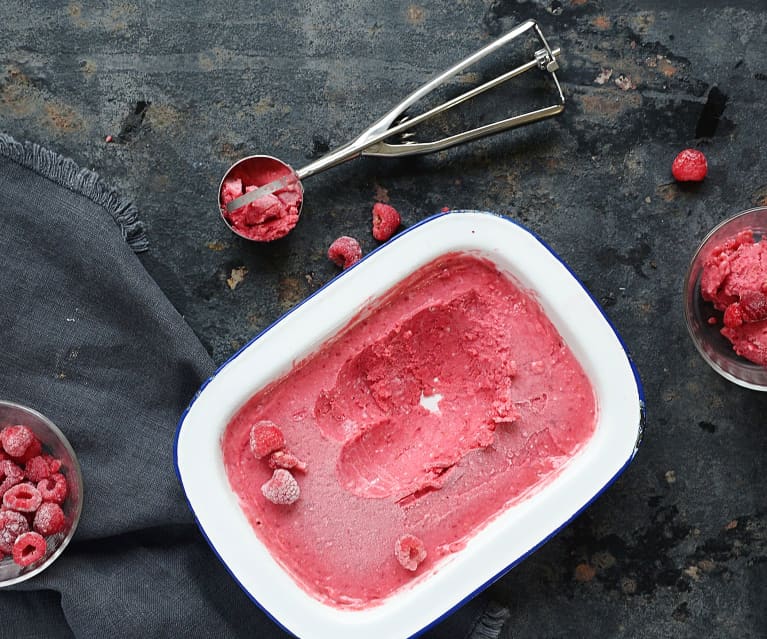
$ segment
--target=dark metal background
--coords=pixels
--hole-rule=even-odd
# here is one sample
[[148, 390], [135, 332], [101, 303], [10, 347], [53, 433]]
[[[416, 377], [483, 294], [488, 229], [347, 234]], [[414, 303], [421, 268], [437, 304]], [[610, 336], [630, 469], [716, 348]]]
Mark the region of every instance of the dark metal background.
[[[644, 443], [631, 468], [579, 520], [491, 588], [493, 596], [512, 610], [505, 634], [517, 637], [763, 637], [767, 635], [767, 422], [767, 396], [731, 385], [711, 371], [694, 350], [683, 324], [681, 290], [687, 262], [707, 230], [727, 215], [767, 201], [765, 98], [767, 94], [767, 7], [762, 0], [681, 2], [564, 0], [540, 1], [391, 1], [67, 2], [0, 0], [0, 127], [15, 137], [39, 142], [96, 170], [136, 201], [148, 228], [152, 248], [141, 259], [218, 362], [338, 272], [324, 255], [330, 242], [342, 233], [357, 236], [366, 252], [377, 246], [370, 233], [370, 208], [380, 198], [400, 209], [406, 226], [446, 207], [494, 210], [519, 220], [549, 242], [587, 285], [622, 334], [638, 366], [646, 389], [648, 422]], [[346, 141], [429, 77], [529, 16], [539, 20], [551, 42], [563, 48], [561, 76], [569, 102], [565, 114], [557, 119], [429, 157], [397, 161], [362, 159], [308, 180], [302, 221], [287, 239], [262, 246], [236, 239], [220, 221], [215, 206], [218, 181], [230, 162], [252, 152], [271, 153], [297, 166]], [[703, 185], [679, 186], [670, 177], [673, 155], [690, 145], [707, 153], [711, 171]], [[226, 284], [233, 268], [245, 266], [248, 274], [234, 290]], [[488, 106], [502, 116], [503, 101]]]

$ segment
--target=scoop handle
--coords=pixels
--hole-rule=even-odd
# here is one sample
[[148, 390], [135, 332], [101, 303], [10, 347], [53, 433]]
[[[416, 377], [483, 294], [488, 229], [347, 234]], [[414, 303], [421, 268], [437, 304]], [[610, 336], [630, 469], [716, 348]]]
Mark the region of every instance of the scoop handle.
[[[550, 47], [536, 21], [528, 20], [451, 67], [414, 91], [354, 140], [300, 169], [296, 173], [300, 180], [362, 155], [393, 157], [429, 153], [556, 115], [564, 110], [565, 98], [555, 72], [558, 68], [557, 58], [561, 49]], [[420, 143], [409, 142], [388, 144], [385, 140], [404, 132], [435, 116], [536, 67], [551, 74], [557, 90], [557, 102], [552, 105], [430, 142]], [[423, 113], [409, 119], [404, 113], [409, 107], [454, 76], [523, 34], [532, 29], [542, 46], [535, 54], [532, 60]]]

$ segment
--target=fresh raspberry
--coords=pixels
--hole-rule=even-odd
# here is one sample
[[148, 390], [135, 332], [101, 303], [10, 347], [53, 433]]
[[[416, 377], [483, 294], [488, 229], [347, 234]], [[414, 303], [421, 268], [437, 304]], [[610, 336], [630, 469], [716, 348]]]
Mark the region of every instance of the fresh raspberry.
[[44, 536], [52, 535], [64, 530], [66, 523], [66, 518], [64, 512], [58, 504], [50, 502], [46, 502], [41, 504], [34, 516], [33, 525], [33, 530]]
[[341, 236], [332, 243], [328, 250], [328, 258], [338, 266], [344, 269], [348, 268], [360, 260], [362, 256], [362, 251], [358, 241], [352, 237], [346, 236]]
[[688, 181], [702, 181], [705, 177], [707, 173], [707, 161], [705, 156], [701, 151], [694, 149], [685, 149], [677, 155], [672, 164], [672, 172], [673, 176], [676, 180], [681, 182]]
[[18, 536], [29, 531], [29, 525], [26, 517], [20, 513], [9, 510], [0, 510], [0, 551], [8, 555], [12, 554], [14, 543]]
[[45, 555], [47, 547], [45, 539], [39, 533], [33, 532], [28, 532], [19, 536], [14, 543], [13, 548], [13, 561], [20, 566], [25, 567], [30, 565], [42, 559]]
[[51, 474], [51, 469], [49, 463], [43, 456], [37, 456], [28, 460], [25, 465], [24, 470], [25, 475], [28, 480], [36, 483], [50, 476]]
[[299, 459], [291, 452], [284, 450], [279, 450], [272, 453], [271, 454], [268, 461], [270, 468], [275, 469], [279, 468], [288, 469], [295, 469], [306, 473], [307, 464]]
[[37, 488], [44, 502], [51, 502], [61, 504], [66, 497], [68, 489], [66, 478], [60, 473], [54, 473], [49, 477], [38, 482]]
[[43, 499], [39, 490], [32, 483], [22, 483], [14, 486], [5, 492], [3, 496], [3, 507], [7, 509], [25, 513], [34, 513], [42, 503]]
[[274, 422], [267, 420], [263, 420], [252, 426], [250, 433], [250, 448], [256, 458], [261, 459], [273, 452], [284, 448], [285, 442], [283, 434], [279, 427]]
[[274, 504], [281, 505], [288, 505], [297, 501], [300, 496], [300, 489], [298, 483], [289, 471], [285, 469], [279, 468], [274, 471], [272, 478], [263, 484], [261, 488], [262, 493], [267, 500]]
[[21, 467], [9, 460], [0, 461], [0, 498], [7, 490], [23, 481], [24, 477], [24, 472]]
[[374, 204], [372, 211], [373, 221], [373, 228], [372, 232], [375, 239], [379, 241], [386, 241], [390, 239], [400, 225], [401, 221], [400, 214], [392, 206], [379, 202]]
[[414, 535], [410, 534], [404, 534], [395, 541], [395, 555], [400, 564], [406, 569], [414, 572], [425, 559], [427, 554], [423, 541]]
[[4, 450], [12, 457], [17, 458], [23, 456], [34, 441], [38, 441], [35, 435], [27, 426], [21, 425], [15, 425], [4, 428], [0, 434], [0, 441]]

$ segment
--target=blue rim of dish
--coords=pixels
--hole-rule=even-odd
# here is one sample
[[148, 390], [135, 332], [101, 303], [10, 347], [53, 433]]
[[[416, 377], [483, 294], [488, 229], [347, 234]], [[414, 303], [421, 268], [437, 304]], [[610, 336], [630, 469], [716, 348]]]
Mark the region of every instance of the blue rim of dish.
[[594, 297], [564, 260], [538, 235], [523, 225], [505, 216], [487, 211], [458, 209], [438, 213], [421, 220], [399, 233], [390, 240], [377, 247], [352, 266], [344, 270], [273, 322], [250, 340], [225, 361], [200, 387], [179, 419], [174, 439], [174, 468], [188, 506], [202, 535], [217, 558], [244, 593], [278, 626], [290, 634], [296, 636], [269, 612], [238, 579], [220, 555], [199, 521], [187, 495], [178, 465], [178, 440], [185, 420], [194, 403], [205, 388], [226, 366], [281, 321], [341, 277], [371, 256], [414, 229], [445, 216], [461, 213], [492, 216], [515, 225], [530, 235], [552, 254], [566, 269], [587, 295], [612, 330], [623, 350], [632, 371], [636, 384], [639, 402], [639, 418], [637, 439], [631, 454], [625, 463], [601, 489], [566, 521], [538, 543], [442, 614], [414, 634], [410, 635], [410, 639], [414, 639], [433, 628], [486, 589], [549, 541], [574, 520], [613, 484], [632, 462], [643, 438], [646, 419], [644, 389], [636, 366], [624, 341], [612, 322]]

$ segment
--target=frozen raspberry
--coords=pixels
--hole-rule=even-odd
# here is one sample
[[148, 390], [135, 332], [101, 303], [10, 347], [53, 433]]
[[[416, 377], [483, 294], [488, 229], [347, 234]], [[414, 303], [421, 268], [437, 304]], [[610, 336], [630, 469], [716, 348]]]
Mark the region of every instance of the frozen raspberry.
[[33, 532], [28, 532], [19, 536], [14, 543], [12, 552], [14, 562], [20, 566], [25, 567], [30, 565], [38, 561], [44, 557], [46, 552], [46, 541], [39, 533]]
[[42, 456], [37, 456], [28, 460], [25, 465], [24, 470], [25, 475], [28, 480], [36, 483], [52, 475], [50, 466], [47, 460]]
[[57, 503], [46, 502], [41, 504], [34, 516], [33, 525], [33, 530], [45, 536], [56, 534], [65, 528], [66, 520], [65, 514]]
[[20, 513], [8, 510], [0, 510], [0, 551], [8, 555], [12, 554], [14, 543], [18, 536], [29, 531], [29, 525], [26, 517]]
[[256, 458], [261, 459], [273, 452], [284, 448], [285, 442], [283, 434], [279, 427], [274, 422], [267, 420], [263, 420], [252, 426], [250, 433], [250, 448]]
[[46, 461], [48, 463], [51, 474], [58, 473], [61, 468], [62, 464], [61, 460], [52, 456], [53, 455], [43, 454], [42, 456]]
[[37, 488], [44, 502], [51, 502], [61, 504], [66, 497], [68, 489], [66, 478], [60, 473], [54, 473], [49, 477], [38, 482]]
[[0, 441], [4, 450], [12, 457], [17, 458], [23, 456], [27, 450], [35, 441], [39, 442], [33, 432], [27, 426], [21, 425], [14, 425], [4, 428], [0, 434]]
[[386, 241], [390, 239], [400, 225], [401, 221], [400, 215], [392, 206], [379, 202], [374, 205], [372, 210], [373, 222], [373, 228], [372, 232], [375, 239], [379, 241]]
[[36, 437], [24, 453], [24, 454], [18, 457], [11, 457], [17, 464], [24, 464], [30, 459], [34, 457], [42, 455], [42, 444]]
[[11, 460], [0, 461], [0, 498], [7, 490], [23, 481], [24, 477], [24, 472], [21, 467], [20, 467]]
[[362, 251], [358, 241], [352, 237], [346, 236], [341, 236], [332, 243], [328, 250], [328, 258], [338, 266], [344, 269], [348, 268], [360, 260], [362, 256]]
[[271, 454], [268, 461], [270, 468], [275, 469], [279, 468], [288, 469], [295, 469], [306, 473], [307, 464], [299, 459], [291, 452], [284, 450], [279, 450], [272, 453]]
[[672, 172], [673, 176], [676, 180], [681, 182], [688, 181], [698, 182], [703, 180], [707, 173], [707, 161], [705, 156], [702, 152], [695, 149], [685, 149], [677, 155], [672, 164]]
[[279, 468], [274, 471], [272, 478], [263, 484], [261, 488], [262, 493], [267, 500], [274, 504], [283, 505], [288, 505], [297, 501], [300, 496], [300, 489], [298, 483], [289, 471], [285, 469]]
[[43, 500], [40, 492], [33, 484], [27, 483], [21, 483], [11, 488], [4, 493], [3, 498], [3, 507], [7, 509], [25, 513], [33, 513], [38, 509]]
[[406, 569], [414, 572], [425, 559], [427, 554], [423, 541], [414, 535], [410, 534], [405, 534], [398, 538], [395, 544], [395, 555], [400, 564]]
[[19, 457], [14, 457], [13, 460], [20, 464], [24, 464], [30, 459], [41, 455], [42, 451], [42, 444], [36, 437], [32, 443], [27, 449], [24, 454]]

